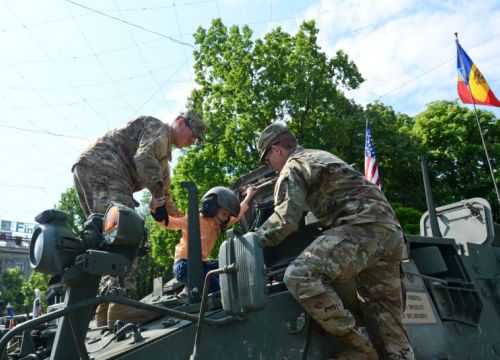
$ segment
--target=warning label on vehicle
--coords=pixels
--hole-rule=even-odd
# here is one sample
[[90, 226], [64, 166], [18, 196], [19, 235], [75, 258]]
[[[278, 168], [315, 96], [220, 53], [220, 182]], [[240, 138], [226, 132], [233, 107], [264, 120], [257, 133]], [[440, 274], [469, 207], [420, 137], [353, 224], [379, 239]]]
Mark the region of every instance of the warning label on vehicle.
[[403, 324], [426, 324], [437, 323], [436, 317], [432, 309], [430, 301], [428, 295], [424, 292], [407, 292], [406, 297], [406, 307], [403, 318]]

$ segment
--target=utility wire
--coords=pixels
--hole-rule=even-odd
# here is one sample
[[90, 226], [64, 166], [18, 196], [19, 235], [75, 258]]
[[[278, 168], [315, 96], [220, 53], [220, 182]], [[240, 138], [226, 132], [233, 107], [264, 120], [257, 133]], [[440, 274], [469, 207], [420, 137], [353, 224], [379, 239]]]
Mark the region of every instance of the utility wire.
[[222, 21], [222, 16], [220, 10], [218, 2], [218, 0], [215, 0], [216, 9], [217, 11], [218, 16]]
[[[146, 72], [129, 76], [111, 81], [106, 81], [95, 83], [88, 84], [78, 85], [78, 88], [89, 88], [112, 84], [114, 82], [124, 82], [136, 79], [150, 75], [150, 72]], [[4, 87], [0, 89], [21, 90], [27, 89], [34, 90], [64, 90], [71, 89], [74, 87], [70, 86], [44, 87], [31, 87], [9, 86]], [[151, 72], [157, 73], [164, 70], [179, 64], [185, 62], [185, 60], [180, 60], [176, 62], [153, 70]], [[184, 82], [180, 80], [171, 81], [174, 82]]]
[[0, 124], [0, 127], [23, 131], [35, 133], [39, 133], [41, 134], [54, 136], [66, 138], [70, 138], [89, 141], [89, 139], [84, 138], [75, 136], [56, 133], [52, 132], [48, 130], [42, 129], [36, 130], [38, 129], [33, 129], [25, 128], [14, 126], [4, 124]]
[[134, 24], [103, 12], [86, 6], [82, 4], [75, 2], [71, 0], [67, 0], [65, 1], [86, 9], [107, 17], [112, 19], [140, 29], [147, 32], [163, 37], [173, 42], [184, 46], [188, 46], [192, 48], [195, 48], [195, 46], [191, 44], [178, 40], [168, 35], [163, 34], [153, 30], [148, 29], [140, 25]]
[[[88, 107], [92, 109], [96, 114], [98, 116], [107, 124], [107, 121], [92, 105], [87, 102], [84, 97], [80, 92], [78, 88], [74, 87], [69, 78], [65, 74], [57, 65], [55, 62], [51, 62], [60, 75], [64, 79], [70, 84], [73, 91], [84, 100]], [[45, 55], [48, 59], [52, 59], [49, 53], [30, 29], [26, 29], [26, 30], [33, 40], [36, 42], [40, 49]], [[44, 102], [48, 104], [48, 102], [40, 93], [36, 91], [25, 77], [21, 74], [19, 70], [15, 69], [23, 79], [27, 82], [30, 87]], [[14, 10], [6, 3], [7, 6], [19, 23], [24, 24], [20, 18]], [[35, 126], [39, 127], [30, 120], [27, 120]], [[57, 109], [54, 111], [58, 112]], [[77, 127], [76, 125], [73, 126]]]
[[[124, 96], [119, 86], [118, 85], [107, 70], [102, 61], [101, 58], [97, 55], [95, 50], [91, 43], [84, 32], [76, 18], [72, 18], [75, 24], [81, 35], [94, 55], [101, 68], [106, 75], [109, 79], [116, 90], [123, 100], [131, 109], [135, 110], [134, 108], [129, 101], [127, 97]], [[70, 8], [69, 10], [72, 15], [73, 13], [71, 9]]]
[[[99, 56], [112, 53], [127, 50], [136, 47], [135, 43], [134, 45], [126, 46], [102, 51], [94, 53], [78, 55], [62, 57], [61, 58], [43, 59], [36, 60], [22, 61], [12, 64], [15, 66], [20, 65], [33, 64], [44, 63], [57, 61], [57, 62], [61, 61], [76, 60], [95, 57], [97, 55]], [[160, 41], [164, 39], [159, 37], [154, 39], [145, 41], [139, 43], [139, 45], [144, 45]], [[9, 66], [7, 65], [0, 65], [0, 68]]]
[[[162, 90], [162, 87], [160, 87], [141, 105], [135, 113], [134, 115], [137, 116], [140, 111], [142, 111], [143, 108]], [[168, 83], [175, 74], [183, 67], [185, 63], [182, 63], [171, 75], [168, 80], [164, 83]]]
[[[41, 22], [29, 24], [23, 24], [22, 26], [18, 26], [9, 28], [0, 28], [0, 33], [5, 33], [14, 31], [25, 30], [28, 28], [42, 26], [59, 22], [63, 22], [69, 19], [71, 19], [71, 17], [61, 17], [63, 18], [58, 18]], [[89, 12], [82, 13], [78, 15], [79, 17], [84, 16], [91, 14], [90, 10]]]
[[[174, 13], [178, 30], [179, 33], [181, 33], [181, 30], [180, 23], [176, 7], [174, 0], [172, 0], [173, 10], [174, 8]], [[182, 48], [183, 56], [184, 57], [186, 66], [188, 66], [188, 62], [188, 58], [185, 51], [185, 48]], [[187, 69], [187, 70], [191, 78], [191, 74], [189, 66]]]
[[[127, 28], [131, 37], [134, 42], [139, 53], [140, 54], [143, 61], [148, 70], [148, 73], [153, 80], [159, 89], [161, 86], [158, 80], [153, 73], [145, 56], [140, 46], [139, 46], [135, 36], [132, 30], [130, 25], [128, 25]], [[119, 14], [123, 21], [125, 19], [121, 11], [114, 0], [113, 1], [113, 3], [117, 9]], [[169, 103], [168, 103], [165, 98], [165, 102], [170, 112], [172, 110]]]
[[[454, 57], [452, 57], [434, 66], [422, 73], [386, 92], [381, 95], [378, 95], [376, 99], [374, 101], [380, 100], [383, 96], [384, 97], [393, 92], [400, 89], [422, 77], [444, 65], [452, 61], [454, 61], [457, 59]], [[473, 49], [484, 44], [488, 42], [496, 37], [500, 36], [500, 32], [499, 32], [486, 39], [479, 43], [478, 43], [469, 49]]]
[[[136, 11], [155, 10], [172, 8], [174, 6], [172, 5], [165, 5], [163, 6], [142, 7], [140, 8], [124, 8], [120, 10], [121, 12], [130, 11]], [[176, 4], [177, 7], [183, 7], [202, 4], [203, 3], [214, 2], [214, 0], [201, 0], [197, 1], [187, 2], [180, 4]], [[105, 11], [116, 11], [116, 8], [115, 10], [111, 9], [109, 9]]]

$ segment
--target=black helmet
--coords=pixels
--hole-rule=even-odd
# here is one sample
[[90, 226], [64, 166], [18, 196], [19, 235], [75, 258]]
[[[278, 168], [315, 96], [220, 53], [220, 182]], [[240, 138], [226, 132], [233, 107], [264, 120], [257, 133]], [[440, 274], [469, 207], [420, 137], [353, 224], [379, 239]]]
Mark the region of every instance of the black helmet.
[[211, 217], [215, 216], [218, 208], [221, 207], [227, 210], [231, 216], [236, 217], [239, 215], [240, 209], [240, 203], [238, 198], [233, 191], [225, 187], [219, 186], [212, 188], [205, 194], [201, 200], [201, 207], [200, 211], [204, 216]]

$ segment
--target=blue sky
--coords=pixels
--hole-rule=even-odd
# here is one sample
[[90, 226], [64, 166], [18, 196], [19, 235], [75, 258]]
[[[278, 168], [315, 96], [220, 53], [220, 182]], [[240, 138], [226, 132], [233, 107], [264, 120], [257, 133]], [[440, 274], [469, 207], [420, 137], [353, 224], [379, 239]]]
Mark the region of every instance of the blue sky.
[[[360, 89], [346, 94], [362, 105], [378, 100], [393, 107], [396, 111], [413, 115], [423, 110], [430, 101], [457, 99], [454, 32], [458, 32], [461, 44], [482, 72], [492, 89], [500, 96], [500, 4], [496, 1], [473, 1], [362, 0], [356, 1], [234, 0], [137, 1], [117, 0], [77, 0], [73, 2], [60, 0], [5, 0], [0, 3], [0, 149], [0, 219], [31, 222], [37, 213], [56, 204], [61, 193], [72, 185], [71, 165], [89, 141], [141, 114], [156, 116], [168, 122], [184, 109], [187, 97], [194, 85], [193, 78], [192, 34], [198, 26], [208, 27], [213, 18], [220, 17], [226, 25], [249, 25], [258, 38], [278, 25], [293, 34], [303, 20], [315, 19], [320, 29], [318, 42], [324, 51], [331, 56], [342, 48], [358, 66], [366, 80]], [[482, 107], [500, 117], [500, 110]]]

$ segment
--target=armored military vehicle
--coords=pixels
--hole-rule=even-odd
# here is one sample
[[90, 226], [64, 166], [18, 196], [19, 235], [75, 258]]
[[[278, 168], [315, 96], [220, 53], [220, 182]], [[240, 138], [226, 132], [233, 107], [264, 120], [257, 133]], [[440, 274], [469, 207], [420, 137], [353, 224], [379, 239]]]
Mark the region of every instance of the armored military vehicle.
[[[239, 229], [229, 233], [219, 252], [220, 268], [202, 277], [202, 267], [196, 185], [185, 182], [189, 196], [189, 260], [188, 298], [178, 296], [180, 288], [170, 282], [164, 285], [159, 278], [153, 292], [140, 302], [113, 295], [96, 297], [99, 277], [104, 274], [120, 275], [127, 271], [133, 254], [145, 238], [144, 222], [135, 212], [119, 204], [113, 204], [104, 215], [90, 219], [82, 236], [77, 238], [66, 229], [65, 214], [54, 210], [45, 211], [35, 219], [40, 224], [33, 236], [30, 255], [32, 266], [39, 271], [57, 274], [66, 289], [65, 302], [52, 312], [18, 325], [0, 340], [1, 359], [153, 359], [157, 357], [168, 359], [331, 359], [341, 350], [341, 345], [308, 317], [288, 292], [283, 282], [283, 274], [290, 261], [313, 240], [320, 230], [313, 216], [305, 212], [298, 231], [274, 248], [262, 248], [256, 235], [252, 232], [273, 212], [273, 190], [275, 174], [266, 168], [260, 168], [238, 180], [234, 185], [235, 192], [242, 194], [249, 185], [259, 187], [252, 208], [239, 223]], [[405, 325], [417, 359], [500, 359], [500, 227], [493, 224], [490, 206], [484, 199], [475, 198], [434, 209], [431, 205], [421, 220], [421, 236], [406, 236], [407, 253], [402, 265], [406, 297]], [[96, 304], [112, 301], [156, 312], [159, 319], [141, 325], [116, 323], [113, 329], [99, 328], [91, 320]], [[347, 304], [360, 322], [355, 283], [337, 284], [336, 290], [344, 295]], [[220, 276], [221, 291], [209, 294], [206, 285], [212, 276]], [[371, 324], [365, 324], [376, 346], [380, 346]], [[432, 205], [430, 190], [427, 201]]]

